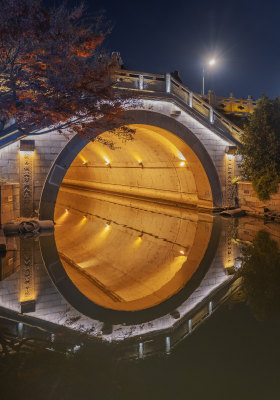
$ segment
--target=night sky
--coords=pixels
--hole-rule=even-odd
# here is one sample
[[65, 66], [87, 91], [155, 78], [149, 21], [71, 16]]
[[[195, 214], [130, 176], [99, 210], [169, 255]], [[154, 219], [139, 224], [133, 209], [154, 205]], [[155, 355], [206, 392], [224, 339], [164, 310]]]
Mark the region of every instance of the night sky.
[[[119, 51], [127, 69], [145, 72], [162, 73], [178, 70], [185, 85], [197, 92], [201, 92], [202, 70], [203, 63], [213, 56], [217, 58], [217, 65], [208, 71], [206, 79], [206, 91], [213, 88], [218, 96], [228, 96], [231, 91], [237, 97], [247, 97], [249, 93], [256, 99], [264, 92], [271, 97], [279, 96], [280, 54], [280, 2], [259, 0], [229, 1], [223, 0], [199, 1], [175, 0], [171, 1], [95, 0], [84, 0], [90, 12], [104, 8], [107, 18], [112, 22], [113, 28], [112, 32], [104, 44], [108, 51]], [[74, 0], [67, 3], [72, 4], [78, 3]]]

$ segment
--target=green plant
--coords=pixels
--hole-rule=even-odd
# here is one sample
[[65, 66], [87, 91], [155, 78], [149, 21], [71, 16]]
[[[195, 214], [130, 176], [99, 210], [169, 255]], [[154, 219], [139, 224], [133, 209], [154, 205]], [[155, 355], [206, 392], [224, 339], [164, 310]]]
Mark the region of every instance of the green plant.
[[238, 151], [242, 156], [241, 169], [243, 177], [252, 181], [254, 189], [260, 200], [268, 200], [271, 194], [276, 192], [280, 178], [280, 100], [278, 97], [274, 99], [270, 99], [264, 95], [259, 101], [255, 110], [244, 129], [244, 132], [241, 139], [242, 143]]

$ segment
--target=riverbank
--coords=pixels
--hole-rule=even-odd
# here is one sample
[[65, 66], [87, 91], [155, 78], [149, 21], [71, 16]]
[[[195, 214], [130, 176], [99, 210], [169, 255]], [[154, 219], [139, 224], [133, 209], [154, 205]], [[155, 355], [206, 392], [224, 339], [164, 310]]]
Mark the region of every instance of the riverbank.
[[259, 200], [254, 190], [251, 182], [244, 181], [240, 181], [237, 185], [238, 185], [238, 197], [239, 205], [240, 209], [244, 211], [248, 215], [263, 218], [277, 222], [280, 222], [280, 184], [278, 185], [278, 189], [277, 193], [271, 195], [269, 200], [265, 201]]

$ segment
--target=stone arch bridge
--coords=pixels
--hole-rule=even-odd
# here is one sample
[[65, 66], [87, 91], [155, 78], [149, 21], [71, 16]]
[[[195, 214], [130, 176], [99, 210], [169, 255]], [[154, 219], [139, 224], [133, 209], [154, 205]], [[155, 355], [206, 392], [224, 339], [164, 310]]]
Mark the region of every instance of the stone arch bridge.
[[24, 138], [12, 125], [4, 130], [0, 138], [0, 177], [8, 182], [20, 183], [21, 211], [22, 216], [30, 216], [38, 209], [41, 200], [40, 218], [53, 218], [54, 208], [58, 192], [63, 179], [66, 187], [109, 193], [163, 203], [211, 209], [232, 205], [233, 200], [232, 195], [231, 182], [238, 168], [234, 154], [234, 147], [239, 144], [241, 130], [221, 115], [199, 96], [177, 81], [169, 74], [161, 75], [147, 74], [123, 70], [119, 70], [116, 79], [116, 90], [129, 90], [142, 99], [139, 108], [126, 110], [127, 124], [136, 129], [135, 141], [125, 144], [120, 144], [119, 149], [112, 151], [99, 144], [77, 137], [65, 137], [56, 132], [31, 135]]
[[[218, 113], [200, 97], [178, 82], [170, 74], [158, 75], [119, 70], [116, 79], [116, 90], [128, 90], [142, 99], [141, 104], [125, 111], [126, 124], [135, 129], [135, 139], [125, 143], [116, 143], [116, 149], [76, 136], [62, 135], [57, 132], [35, 134], [24, 137], [11, 125], [0, 134], [0, 178], [10, 186], [6, 196], [1, 196], [1, 223], [11, 220], [16, 216], [31, 217], [39, 213], [40, 219], [53, 219], [56, 223], [55, 235], [39, 237], [41, 243], [20, 239], [20, 269], [12, 268], [18, 262], [10, 253], [16, 249], [7, 242], [7, 264], [0, 283], [0, 306], [17, 312], [28, 313], [37, 318], [71, 327], [78, 321], [76, 329], [83, 323], [92, 334], [110, 341], [150, 335], [151, 331], [173, 331], [174, 326], [183, 327], [179, 337], [191, 332], [195, 324], [197, 308], [203, 305], [203, 318], [211, 314], [217, 305], [211, 293], [231, 283], [233, 278], [228, 273], [235, 265], [235, 249], [230, 237], [234, 228], [231, 223], [223, 230], [219, 221], [210, 214], [197, 212], [233, 205], [232, 182], [238, 168], [234, 151], [240, 140], [241, 130]], [[167, 352], [177, 339], [167, 336], [163, 342]], [[139, 348], [140, 357], [146, 350], [141, 341]], [[105, 139], [109, 132], [103, 132]]]

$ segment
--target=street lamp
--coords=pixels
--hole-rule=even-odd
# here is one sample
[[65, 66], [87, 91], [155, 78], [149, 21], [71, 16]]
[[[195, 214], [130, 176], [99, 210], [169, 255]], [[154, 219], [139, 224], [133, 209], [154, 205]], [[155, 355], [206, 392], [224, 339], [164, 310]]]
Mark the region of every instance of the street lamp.
[[[204, 65], [203, 69], [202, 90], [202, 94], [204, 97], [205, 93], [205, 67]], [[215, 65], [216, 61], [213, 57], [212, 59], [210, 59], [206, 65], [211, 67], [211, 66]]]

